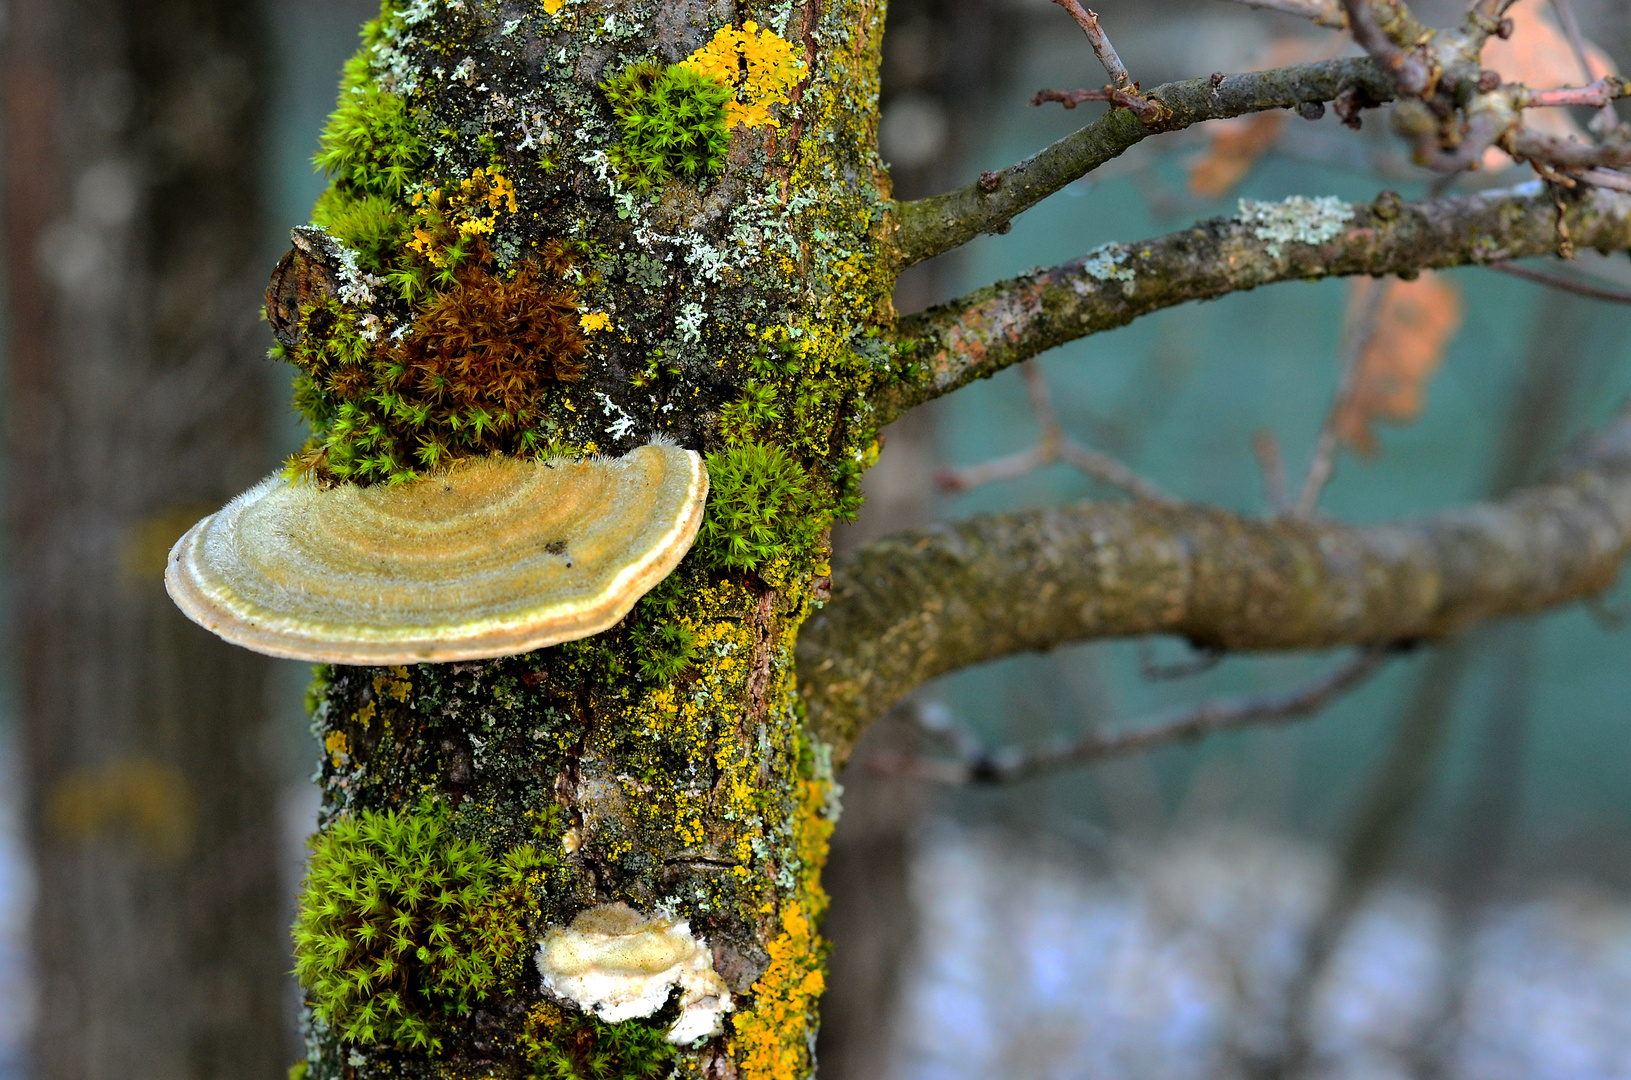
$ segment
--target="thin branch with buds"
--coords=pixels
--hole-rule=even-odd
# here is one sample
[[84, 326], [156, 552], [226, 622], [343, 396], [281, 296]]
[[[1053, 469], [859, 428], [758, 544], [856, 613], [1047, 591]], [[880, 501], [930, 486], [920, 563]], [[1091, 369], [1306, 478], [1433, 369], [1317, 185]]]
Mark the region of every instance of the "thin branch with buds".
[[[1203, 702], [1118, 731], [1095, 731], [1056, 745], [1028, 751], [1017, 747], [982, 749], [959, 760], [927, 759], [892, 753], [874, 754], [867, 762], [872, 772], [949, 784], [981, 784], [1013, 782], [1115, 756], [1141, 752], [1251, 725], [1281, 723], [1312, 716], [1374, 674], [1391, 654], [1390, 649], [1364, 648], [1329, 672], [1305, 684], [1286, 691], [1249, 698]], [[965, 747], [979, 745], [966, 737], [958, 740]]]
[[[1564, 30], [1584, 79], [1590, 82], [1595, 77], [1585, 44], [1585, 40], [1569, 0], [1552, 0], [1552, 5]], [[1619, 118], [1611, 103], [1612, 97], [1593, 104], [1600, 110], [1598, 116], [1593, 119], [1592, 127], [1602, 133], [1612, 130], [1619, 124]]]
[[1101, 27], [1096, 13], [1083, 7], [1075, 0], [1053, 0], [1077, 22], [1086, 36], [1095, 54], [1111, 80], [1111, 85], [1120, 90], [1132, 90], [1134, 85], [1129, 73], [1116, 51]]
[[1606, 76], [1581, 87], [1561, 88], [1549, 90], [1525, 90], [1515, 99], [1524, 108], [1584, 106], [1601, 108], [1618, 98], [1627, 96], [1627, 81], [1617, 76]]
[[945, 491], [958, 492], [998, 480], [1014, 478], [1049, 464], [1060, 463], [1068, 464], [1088, 476], [1125, 491], [1135, 499], [1160, 505], [1177, 505], [1178, 501], [1113, 458], [1082, 446], [1065, 434], [1053, 407], [1045, 376], [1034, 364], [1026, 363], [1020, 367], [1031, 408], [1040, 428], [1038, 441], [1033, 447], [1015, 454], [966, 467], [941, 469], [936, 475], [937, 484]]
[[[1402, 47], [1380, 25], [1372, 9], [1372, 0], [1342, 0], [1350, 31], [1359, 46], [1391, 72], [1400, 90], [1407, 94], [1418, 95], [1427, 89], [1432, 73], [1420, 57]], [[1403, 4], [1395, 4], [1396, 8], [1402, 10]]]
[[1386, 300], [1389, 280], [1381, 280], [1372, 284], [1361, 308], [1350, 322], [1342, 339], [1339, 363], [1340, 376], [1298, 498], [1293, 510], [1294, 517], [1306, 519], [1313, 515], [1319, 499], [1333, 472], [1340, 438], [1339, 424], [1358, 385], [1363, 354], [1375, 335]]

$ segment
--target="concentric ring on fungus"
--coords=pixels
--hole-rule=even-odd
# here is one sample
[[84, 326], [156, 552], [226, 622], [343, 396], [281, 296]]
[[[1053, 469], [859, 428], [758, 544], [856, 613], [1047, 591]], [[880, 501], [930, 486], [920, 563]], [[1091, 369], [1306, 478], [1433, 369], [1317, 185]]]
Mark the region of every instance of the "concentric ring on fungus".
[[405, 485], [329, 488], [272, 477], [195, 525], [171, 549], [165, 576], [167, 591], [186, 616], [230, 642], [273, 656], [347, 665], [455, 661], [503, 656], [593, 635], [617, 623], [638, 599], [670, 573], [690, 547], [701, 521], [709, 480], [699, 454], [671, 445], [650, 444], [617, 459], [543, 463], [497, 458], [474, 459], [443, 474]]

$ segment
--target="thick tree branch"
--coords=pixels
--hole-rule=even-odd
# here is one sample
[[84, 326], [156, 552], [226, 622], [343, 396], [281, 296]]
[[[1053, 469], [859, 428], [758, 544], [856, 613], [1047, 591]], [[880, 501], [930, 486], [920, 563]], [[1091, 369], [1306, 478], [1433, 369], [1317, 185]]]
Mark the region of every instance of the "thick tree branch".
[[979, 234], [1000, 229], [1015, 216], [1154, 133], [1179, 130], [1199, 122], [1309, 103], [1334, 101], [1344, 93], [1369, 104], [1392, 100], [1392, 77], [1370, 58], [1352, 58], [1273, 69], [1263, 72], [1179, 81], [1155, 88], [1145, 97], [1161, 106], [1163, 119], [1149, 124], [1125, 109], [1115, 109], [1022, 162], [944, 195], [896, 204], [897, 228], [894, 239], [900, 265], [906, 266], [963, 245]]
[[1419, 521], [1358, 528], [1327, 521], [1252, 520], [1215, 508], [1099, 503], [980, 518], [879, 541], [845, 557], [835, 569], [833, 598], [804, 628], [798, 643], [798, 671], [811, 729], [844, 755], [861, 729], [910, 691], [935, 676], [1005, 656], [1082, 640], [1161, 633], [1183, 635], [1200, 647], [1231, 649], [1310, 649], [1346, 644], [1383, 645], [1446, 637], [1482, 620], [1537, 611], [1601, 592], [1613, 582], [1631, 541], [1631, 414], [1630, 410], [1555, 470], [1553, 480], [1499, 501], [1452, 510]]
[[1597, 188], [1572, 193], [1560, 228], [1557, 205], [1541, 183], [1408, 205], [1387, 192], [1370, 204], [1243, 204], [1247, 217], [1212, 219], [1175, 233], [1131, 245], [1107, 245], [1086, 257], [989, 286], [970, 295], [899, 321], [898, 337], [916, 341], [915, 373], [879, 391], [873, 403], [884, 423], [923, 403], [1071, 340], [1118, 327], [1159, 309], [1279, 282], [1366, 273], [1380, 275], [1557, 253], [1565, 240], [1607, 252], [1631, 247], [1631, 195]]

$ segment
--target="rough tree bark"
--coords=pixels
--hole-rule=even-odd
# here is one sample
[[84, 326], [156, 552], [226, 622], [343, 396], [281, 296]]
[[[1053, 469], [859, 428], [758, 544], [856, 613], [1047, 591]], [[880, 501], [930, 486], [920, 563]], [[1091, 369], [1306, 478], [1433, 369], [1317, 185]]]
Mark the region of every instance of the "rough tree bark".
[[[706, 454], [712, 483], [704, 529], [688, 558], [617, 627], [583, 641], [489, 662], [321, 670], [313, 694], [324, 800], [297, 944], [312, 985], [304, 1077], [682, 1075], [778, 1080], [807, 1075], [822, 971], [820, 870], [837, 805], [831, 771], [856, 731], [917, 681], [957, 665], [1083, 636], [1174, 631], [1234, 648], [1410, 640], [1605, 587], [1631, 535], [1631, 484], [1621, 428], [1551, 487], [1417, 528], [1357, 532], [1322, 523], [1249, 523], [1200, 507], [1090, 507], [1032, 520], [989, 521], [856, 553], [848, 583], [829, 578], [827, 527], [853, 507], [880, 421], [1029, 354], [1167, 305], [1282, 280], [1485, 261], [1588, 243], [1610, 251], [1631, 245], [1631, 198], [1607, 192], [1517, 190], [1411, 206], [1390, 195], [1358, 208], [1327, 199], [1267, 204], [1156, 242], [1108, 246], [1074, 263], [898, 323], [888, 297], [902, 267], [990, 230], [1145, 136], [1210, 117], [1331, 101], [1355, 112], [1393, 94], [1394, 77], [1375, 61], [1347, 61], [1163, 87], [1033, 158], [942, 199], [896, 204], [874, 146], [881, 5], [872, 0], [732, 5], [694, 0], [389, 0], [350, 69], [320, 157], [335, 177], [314, 216], [346, 250], [304, 231], [274, 277], [269, 313], [285, 353], [303, 369], [296, 400], [314, 423], [314, 440], [288, 466], [295, 482], [410, 482], [460, 456], [621, 454], [659, 435]], [[590, 1016], [545, 992], [531, 963], [536, 937], [611, 902], [688, 921], [730, 993], [732, 1009], [719, 1033], [665, 1048], [671, 1011]], [[1440, 111], [1452, 116], [1473, 99], [1476, 45], [1497, 26], [1483, 13], [1433, 61]]]
[[161, 587], [165, 550], [201, 507], [216, 504], [267, 468], [266, 361], [252, 306], [265, 270], [257, 110], [267, 91], [266, 37], [258, 5], [231, 0], [23, 0], [7, 5], [5, 207], [10, 305], [8, 408], [13, 559], [12, 637], [29, 773], [26, 814], [40, 882], [34, 921], [41, 1010], [32, 1066], [39, 1078], [268, 1078], [282, 1074], [287, 949], [278, 914], [277, 743], [267, 737], [266, 660], [226, 646], [178, 616]]

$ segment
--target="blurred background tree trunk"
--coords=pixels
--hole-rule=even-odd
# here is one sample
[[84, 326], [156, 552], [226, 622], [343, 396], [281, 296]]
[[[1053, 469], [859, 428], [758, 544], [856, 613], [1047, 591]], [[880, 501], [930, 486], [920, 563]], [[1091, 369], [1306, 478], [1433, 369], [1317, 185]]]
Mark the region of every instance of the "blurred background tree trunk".
[[30, 784], [24, 812], [39, 874], [34, 933], [41, 1005], [32, 1072], [43, 1080], [281, 1077], [288, 1053], [276, 794], [280, 743], [269, 726], [269, 661], [223, 644], [185, 620], [167, 600], [160, 580], [167, 548], [186, 526], [270, 470], [265, 334], [255, 318], [267, 268], [259, 128], [268, 85], [268, 36], [261, 5], [243, 0], [16, 0], [8, 6], [5, 88], [6, 253], [10, 295], [9, 488], [15, 583], [11, 615], [22, 746]]

